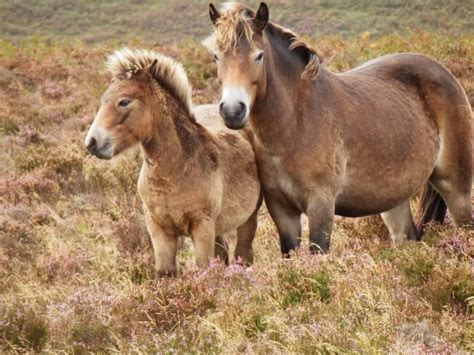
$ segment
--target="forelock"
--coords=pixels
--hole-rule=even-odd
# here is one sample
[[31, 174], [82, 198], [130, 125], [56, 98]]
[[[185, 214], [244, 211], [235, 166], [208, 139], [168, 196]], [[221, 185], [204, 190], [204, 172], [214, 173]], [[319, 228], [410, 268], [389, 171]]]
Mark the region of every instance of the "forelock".
[[254, 32], [253, 26], [251, 21], [254, 13], [250, 8], [242, 4], [234, 2], [228, 2], [223, 4], [220, 12], [220, 16], [215, 25], [215, 29], [214, 33], [203, 41], [203, 44], [211, 50], [217, 49], [223, 51], [234, 50], [238, 45], [241, 40], [244, 36], [252, 47], [254, 43], [252, 39]]

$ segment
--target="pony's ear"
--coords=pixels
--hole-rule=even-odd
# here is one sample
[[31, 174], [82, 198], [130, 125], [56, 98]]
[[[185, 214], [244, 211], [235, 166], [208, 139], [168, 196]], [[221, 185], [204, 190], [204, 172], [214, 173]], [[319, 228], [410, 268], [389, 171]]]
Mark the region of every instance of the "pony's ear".
[[268, 23], [269, 19], [269, 10], [267, 4], [263, 2], [261, 2], [260, 6], [255, 15], [253, 21], [255, 28], [259, 31], [263, 31]]
[[216, 25], [216, 24], [220, 17], [221, 16], [219, 12], [211, 2], [209, 5], [209, 14], [211, 21], [214, 24], [212, 25]]

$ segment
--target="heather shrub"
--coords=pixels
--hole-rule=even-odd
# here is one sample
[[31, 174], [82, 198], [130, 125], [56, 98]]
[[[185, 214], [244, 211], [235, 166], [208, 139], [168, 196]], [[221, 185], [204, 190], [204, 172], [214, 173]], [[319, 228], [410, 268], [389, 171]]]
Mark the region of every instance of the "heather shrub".
[[123, 193], [136, 195], [137, 191], [137, 184], [140, 168], [142, 163], [142, 159], [138, 150], [134, 150], [126, 153], [122, 157], [116, 158], [116, 161], [110, 162], [101, 162], [94, 158], [90, 158], [84, 168], [86, 181], [88, 185], [89, 189], [95, 189], [107, 193], [112, 193], [115, 195], [117, 190], [119, 190]]
[[20, 145], [25, 146], [29, 144], [36, 144], [40, 143], [44, 140], [44, 136], [35, 128], [28, 125], [26, 125], [21, 127], [18, 133], [19, 140], [20, 140]]
[[184, 325], [188, 317], [204, 316], [207, 311], [212, 310], [216, 308], [216, 297], [217, 289], [209, 287], [208, 280], [202, 275], [195, 275], [189, 274], [170, 282], [165, 279], [159, 281], [154, 285], [154, 289], [145, 303], [144, 311], [153, 321], [157, 331], [167, 331]]
[[140, 209], [135, 206], [140, 202], [136, 202], [131, 206], [127, 205], [126, 207], [115, 215], [112, 227], [112, 236], [116, 243], [118, 249], [121, 254], [122, 262], [121, 269], [126, 271], [129, 276], [131, 281], [135, 283], [142, 283], [154, 277], [154, 262], [153, 251], [150, 238], [146, 228], [145, 221]]
[[322, 271], [308, 272], [293, 266], [289, 266], [279, 271], [278, 275], [279, 285], [281, 289], [286, 291], [286, 295], [282, 298], [282, 306], [286, 308], [293, 305], [296, 305], [306, 300], [317, 300], [324, 303], [329, 301], [330, 295], [329, 285], [330, 281], [328, 274]]
[[24, 261], [25, 262], [31, 262], [42, 249], [41, 239], [36, 230], [27, 222], [25, 223], [9, 220], [2, 218], [0, 221], [0, 247], [1, 253], [5, 255], [7, 259], [4, 262], [3, 267], [8, 268], [13, 266], [13, 264], [8, 262], [15, 259]]
[[416, 256], [411, 255], [407, 257], [402, 259], [403, 269], [409, 281], [413, 285], [417, 285], [427, 281], [430, 277], [434, 267], [434, 264], [429, 253], [426, 249], [419, 248], [419, 252]]
[[82, 158], [85, 153], [77, 147], [66, 147], [68, 148], [53, 146], [40, 145], [27, 148], [25, 152], [19, 156], [16, 157], [15, 164], [16, 170], [20, 173], [30, 172], [39, 168], [44, 168], [51, 172], [69, 180], [78, 173], [81, 172], [83, 163]]
[[0, 323], [0, 331], [4, 344], [12, 350], [18, 350], [23, 351], [32, 350], [35, 352], [40, 352], [45, 346], [48, 340], [49, 334], [49, 330], [46, 321], [31, 308], [26, 308], [22, 305], [16, 304], [3, 311], [2, 320]]
[[13, 120], [6, 117], [0, 116], [0, 133], [7, 135], [9, 135], [16, 134], [19, 130], [17, 123]]
[[72, 345], [72, 350], [75, 354], [104, 352], [113, 349], [113, 340], [106, 326], [99, 321], [94, 319], [88, 319], [90, 320], [75, 323], [72, 328], [70, 334], [69, 341]]
[[[308, 226], [303, 227], [303, 247], [288, 259], [281, 259], [276, 229], [264, 207], [259, 214], [259, 228], [254, 243], [255, 263], [251, 268], [234, 263], [227, 267], [216, 261], [206, 270], [195, 270], [192, 243], [188, 238], [178, 254], [179, 274], [176, 278], [156, 279], [154, 272], [154, 259], [136, 186], [142, 160], [139, 149], [133, 149], [111, 161], [103, 161], [89, 155], [83, 145], [83, 139], [94, 117], [100, 98], [110, 79], [105, 72], [102, 62], [112, 50], [123, 45], [123, 41], [91, 45], [73, 41], [60, 42], [39, 37], [12, 42], [0, 40], [0, 144], [5, 153], [0, 158], [0, 352], [159, 353], [452, 353], [473, 352], [474, 331], [470, 320], [474, 309], [473, 270], [474, 242], [470, 232], [454, 229], [448, 217], [446, 226], [428, 225], [422, 242], [408, 242], [396, 248], [391, 246], [387, 230], [378, 216], [355, 220], [336, 218], [330, 255], [312, 255], [308, 253]], [[333, 70], [346, 70], [367, 60], [394, 51], [420, 51], [439, 59], [458, 77], [472, 102], [474, 93], [471, 65], [474, 39], [468, 35], [453, 36], [419, 32], [381, 36], [374, 31], [348, 39], [337, 36], [320, 36], [309, 40], [322, 52], [326, 64]], [[218, 102], [218, 83], [211, 55], [194, 38], [177, 45], [131, 41], [128, 45], [162, 51], [182, 61], [194, 86], [194, 103]], [[233, 251], [236, 236], [232, 234], [226, 237]], [[152, 18], [160, 3], [146, 11]], [[282, 18], [280, 13], [272, 12], [273, 18]], [[295, 16], [284, 17], [291, 24]], [[303, 18], [300, 26], [308, 26]]]
[[45, 201], [52, 202], [59, 198], [60, 190], [58, 183], [47, 176], [44, 171], [37, 171], [29, 173], [23, 174], [18, 177], [9, 178], [1, 181], [0, 194], [6, 201], [15, 204], [22, 202], [32, 203], [34, 201]]
[[60, 254], [47, 255], [43, 259], [41, 265], [38, 266], [38, 274], [44, 277], [46, 282], [52, 282], [59, 281], [66, 282], [78, 275], [85, 273], [86, 269], [90, 267], [92, 263], [91, 260], [91, 256], [86, 251], [78, 250], [68, 255]]

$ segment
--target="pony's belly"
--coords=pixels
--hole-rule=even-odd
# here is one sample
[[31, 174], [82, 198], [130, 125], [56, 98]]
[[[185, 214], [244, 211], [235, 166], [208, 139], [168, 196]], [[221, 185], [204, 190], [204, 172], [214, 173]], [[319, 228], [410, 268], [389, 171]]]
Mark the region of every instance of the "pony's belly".
[[435, 159], [434, 158], [422, 164], [420, 163], [416, 170], [408, 173], [401, 168], [397, 173], [389, 174], [382, 176], [376, 174], [370, 175], [370, 173], [359, 179], [352, 179], [351, 183], [344, 185], [336, 198], [336, 214], [348, 217], [358, 217], [385, 212], [399, 205], [405, 201], [413, 197], [427, 182], [433, 170]]
[[398, 129], [393, 128], [385, 134], [379, 131], [375, 124], [373, 129], [367, 128], [365, 134], [359, 134], [358, 139], [351, 139], [351, 145], [347, 145], [348, 157], [342, 185], [336, 198], [336, 213], [343, 216], [356, 217], [384, 212], [394, 208], [415, 195], [426, 183], [433, 172], [441, 145], [437, 131], [428, 118], [419, 117], [411, 122], [406, 122], [407, 118], [399, 118], [399, 125]]
[[362, 217], [381, 213], [389, 210], [397, 206], [398, 204], [391, 203], [379, 204], [377, 206], [373, 205], [360, 204], [348, 203], [336, 204], [335, 214], [340, 216], [347, 217]]

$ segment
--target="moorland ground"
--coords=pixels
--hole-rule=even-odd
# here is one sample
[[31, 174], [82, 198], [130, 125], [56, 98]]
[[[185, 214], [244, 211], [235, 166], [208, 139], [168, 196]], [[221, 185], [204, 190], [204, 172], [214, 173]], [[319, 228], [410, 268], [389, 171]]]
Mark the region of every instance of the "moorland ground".
[[[164, 52], [183, 62], [193, 85], [195, 104], [216, 101], [218, 92], [212, 58], [198, 42], [211, 30], [204, 1], [178, 1], [88, 1], [0, 2], [0, 244], [0, 351], [134, 352], [289, 353], [376, 352], [474, 352], [474, 279], [473, 270], [474, 242], [469, 232], [452, 228], [448, 217], [445, 226], [429, 226], [423, 242], [408, 242], [396, 249], [390, 246], [388, 233], [378, 217], [356, 220], [337, 218], [330, 255], [309, 256], [304, 248], [289, 260], [281, 260], [276, 230], [264, 208], [260, 214], [260, 225], [255, 242], [255, 265], [249, 269], [234, 265], [226, 268], [217, 262], [204, 272], [194, 269], [190, 242], [179, 254], [179, 278], [156, 280], [153, 273], [153, 259], [135, 186], [141, 159], [136, 149], [109, 163], [87, 155], [82, 142], [109, 79], [103, 67], [105, 56], [120, 46], [145, 47]], [[269, 2], [272, 15], [282, 24], [307, 35], [323, 55], [327, 66], [341, 72], [379, 55], [401, 51], [416, 51], [437, 58], [457, 76], [474, 104], [474, 33], [470, 25], [474, 7], [467, 1], [302, 1], [295, 4], [287, 0]]]

